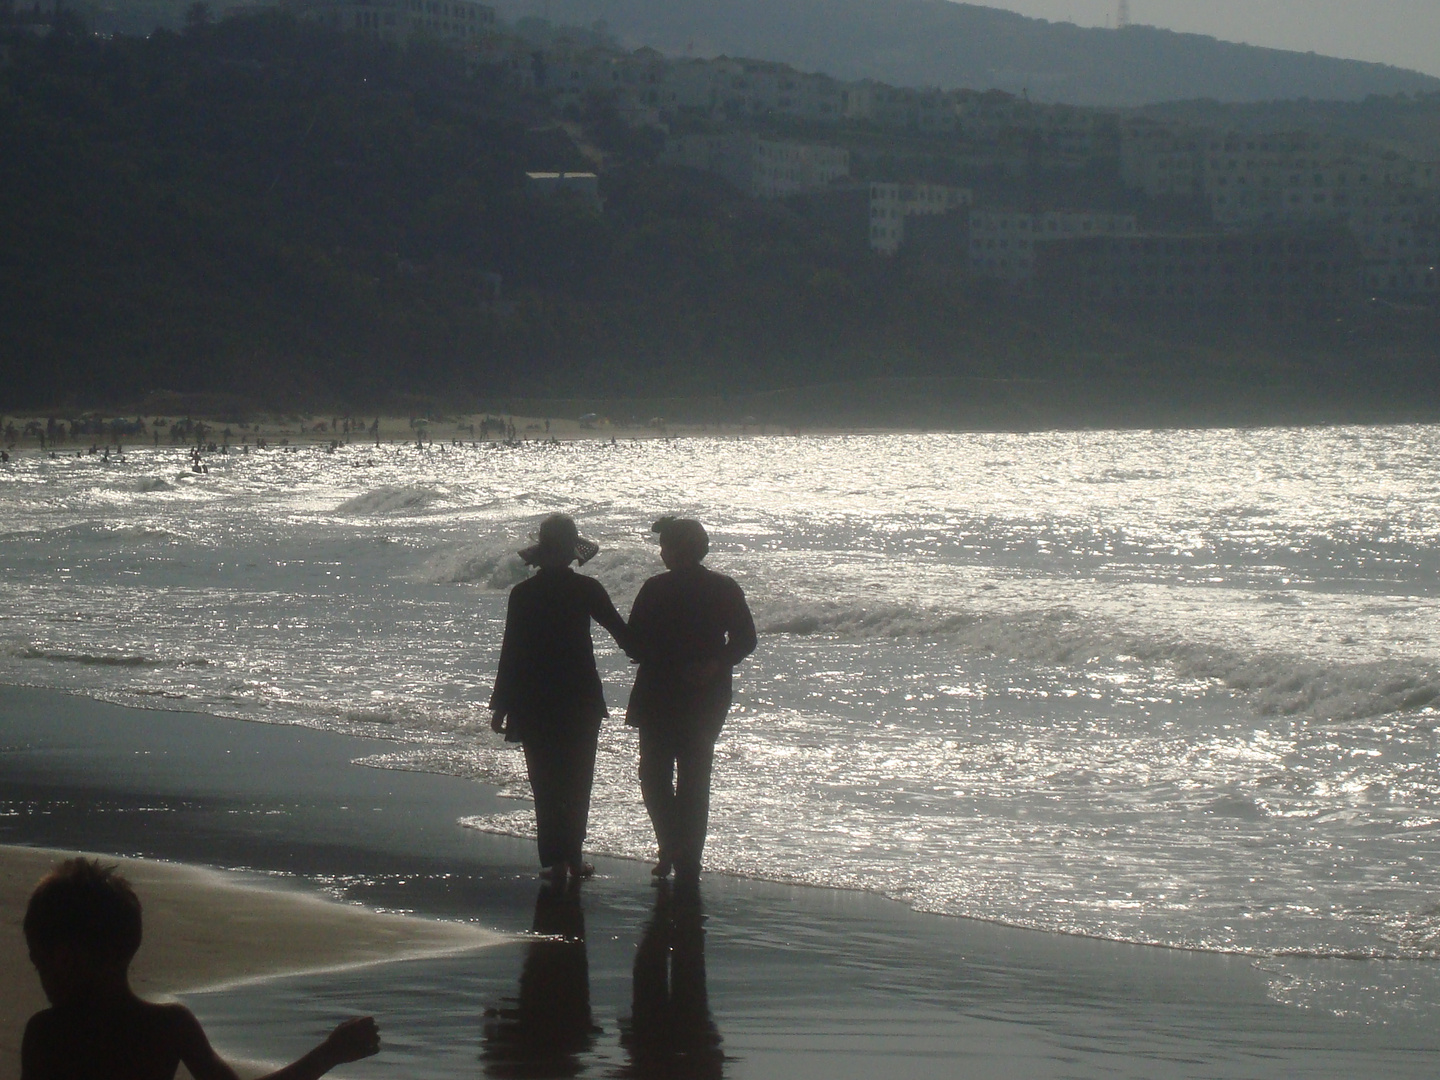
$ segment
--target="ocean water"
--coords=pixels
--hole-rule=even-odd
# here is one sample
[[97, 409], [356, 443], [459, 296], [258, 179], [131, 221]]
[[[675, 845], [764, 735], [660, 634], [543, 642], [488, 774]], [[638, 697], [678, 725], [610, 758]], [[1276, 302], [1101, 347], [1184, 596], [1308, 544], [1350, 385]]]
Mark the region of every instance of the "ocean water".
[[[590, 566], [624, 613], [643, 579], [661, 569], [647, 525], [662, 512], [698, 515], [712, 532], [710, 565], [742, 583], [761, 627], [760, 649], [739, 671], [737, 703], [719, 747], [708, 869], [881, 893], [929, 912], [1138, 943], [1246, 954], [1272, 973], [1276, 998], [1331, 1009], [1440, 1007], [1440, 818], [1440, 427], [1375, 428], [738, 438], [538, 446], [350, 446], [209, 456], [209, 474], [191, 474], [183, 449], [130, 450], [122, 463], [20, 452], [0, 475], [0, 681], [63, 688], [117, 701], [390, 737], [395, 749], [365, 764], [462, 775], [497, 784], [515, 797], [514, 813], [465, 820], [470, 828], [527, 835], [532, 826], [520, 754], [489, 732], [485, 703], [499, 647], [506, 590], [526, 573], [514, 554], [546, 512], [569, 511], [603, 550]], [[634, 784], [635, 738], [621, 723], [632, 669], [597, 627], [598, 655], [614, 717], [603, 733], [589, 845], [597, 852], [648, 859], [654, 841]], [[1333, 978], [1286, 966], [1288, 958], [1336, 957]]]

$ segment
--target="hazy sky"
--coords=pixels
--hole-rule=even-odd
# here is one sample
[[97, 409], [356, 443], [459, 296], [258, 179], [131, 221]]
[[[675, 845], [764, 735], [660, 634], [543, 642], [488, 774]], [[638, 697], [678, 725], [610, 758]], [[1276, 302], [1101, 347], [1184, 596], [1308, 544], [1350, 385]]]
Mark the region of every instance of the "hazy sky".
[[[1130, 0], [1132, 21], [1181, 31], [1201, 33], [1232, 41], [1388, 63], [1440, 75], [1440, 0]], [[1037, 17], [1094, 26], [1113, 25], [1118, 0], [969, 0]]]

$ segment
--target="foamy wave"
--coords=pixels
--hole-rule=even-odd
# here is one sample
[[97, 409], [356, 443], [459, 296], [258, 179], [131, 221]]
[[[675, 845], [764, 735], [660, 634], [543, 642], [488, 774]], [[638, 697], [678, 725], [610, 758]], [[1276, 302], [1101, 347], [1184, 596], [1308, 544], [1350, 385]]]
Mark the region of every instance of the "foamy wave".
[[146, 476], [135, 479], [127, 485], [125, 489], [138, 493], [146, 493], [173, 490], [173, 485], [158, 476]]
[[[507, 535], [503, 538], [492, 538], [440, 550], [431, 555], [415, 576], [418, 581], [434, 584], [480, 584], [493, 589], [507, 589], [528, 577], [531, 572], [518, 555], [516, 538]], [[663, 570], [654, 549], [638, 545], [605, 548], [580, 571], [600, 580], [622, 611], [646, 578]]]
[[1382, 936], [1399, 947], [1402, 955], [1428, 959], [1440, 959], [1440, 904], [1424, 910], [1406, 913], [1388, 922]]
[[1134, 634], [1060, 606], [1035, 612], [989, 614], [908, 609], [900, 606], [863, 607], [829, 604], [776, 613], [762, 620], [761, 634], [828, 635], [844, 638], [914, 638], [951, 641], [959, 650], [1043, 664], [1070, 665], [1101, 661], [1137, 660], [1151, 665], [1168, 665], [1180, 678], [1210, 681], [1249, 697], [1262, 715], [1303, 715], [1324, 720], [1344, 721], [1425, 710], [1440, 703], [1440, 672], [1409, 659], [1378, 663], [1334, 664], [1280, 654], [1247, 655], [1226, 646], [1171, 637]]
[[502, 789], [502, 794], [528, 798], [528, 783], [523, 756], [512, 746], [490, 736], [490, 741], [479, 741], [464, 747], [412, 747], [388, 753], [373, 755], [355, 760], [354, 764], [366, 767], [453, 776], [494, 785]]
[[528, 577], [529, 570], [517, 554], [513, 541], [488, 540], [444, 549], [433, 554], [415, 575], [416, 580], [432, 584], [480, 584], [493, 589], [506, 589]]
[[166, 529], [137, 524], [123, 524], [100, 521], [92, 521], [63, 527], [44, 534], [56, 541], [73, 541], [81, 543], [96, 543], [113, 544], [117, 542], [177, 539], [177, 534]]
[[155, 658], [141, 655], [75, 652], [47, 649], [27, 646], [6, 650], [14, 658], [24, 660], [42, 660], [91, 666], [128, 667], [160, 667], [163, 662]]
[[425, 509], [443, 497], [441, 493], [431, 488], [412, 486], [388, 486], [378, 488], [344, 501], [335, 508], [335, 513], [360, 516], [389, 514], [418, 511]]

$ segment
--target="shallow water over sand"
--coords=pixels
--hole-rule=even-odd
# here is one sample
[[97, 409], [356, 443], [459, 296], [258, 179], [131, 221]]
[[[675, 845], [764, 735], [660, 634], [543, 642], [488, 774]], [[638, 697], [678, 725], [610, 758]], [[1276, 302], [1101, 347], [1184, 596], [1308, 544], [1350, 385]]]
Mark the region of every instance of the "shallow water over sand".
[[[739, 679], [739, 702], [721, 745], [708, 866], [754, 876], [876, 890], [925, 910], [1122, 940], [1255, 954], [1276, 968], [1276, 995], [1321, 1005], [1337, 987], [1286, 977], [1287, 955], [1434, 959], [1440, 951], [1440, 713], [1440, 553], [1440, 428], [728, 439], [518, 449], [366, 447], [210, 457], [208, 475], [189, 474], [183, 450], [130, 451], [124, 464], [19, 454], [0, 475], [0, 681], [71, 688], [117, 700], [394, 737], [396, 748], [371, 763], [483, 778], [525, 796], [520, 757], [489, 734], [484, 705], [499, 643], [505, 589], [524, 573], [512, 553], [546, 511], [569, 510], [604, 549], [587, 570], [603, 580], [622, 609], [659, 562], [645, 529], [660, 512], [695, 513], [712, 528], [712, 565], [740, 580], [755, 607], [762, 645]], [[645, 858], [654, 843], [633, 783], [634, 738], [615, 721], [603, 738], [591, 844], [598, 851]], [[606, 641], [600, 658], [613, 710], [623, 709], [630, 669]], [[473, 819], [476, 828], [526, 833], [530, 807], [518, 800], [513, 814]]]

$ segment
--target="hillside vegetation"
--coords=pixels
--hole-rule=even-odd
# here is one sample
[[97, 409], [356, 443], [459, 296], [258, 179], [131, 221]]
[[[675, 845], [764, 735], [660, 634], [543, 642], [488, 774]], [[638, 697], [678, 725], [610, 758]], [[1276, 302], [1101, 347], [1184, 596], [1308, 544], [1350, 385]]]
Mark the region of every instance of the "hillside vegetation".
[[[930, 0], [554, 0], [555, 17], [604, 19], [611, 33], [631, 45], [648, 45], [672, 54], [727, 55], [773, 60], [847, 79], [871, 78], [896, 85], [1027, 91], [1033, 99], [1087, 105], [1128, 106], [1197, 97], [1233, 102], [1299, 98], [1353, 100], [1370, 95], [1440, 91], [1440, 79], [1389, 66], [1223, 42], [1209, 37], [1140, 26], [1114, 31], [1035, 19], [979, 5]], [[498, 11], [510, 18], [539, 13], [537, 0], [493, 0]]]
[[[955, 259], [877, 258], [867, 249], [864, 189], [778, 202], [750, 200], [713, 177], [653, 165], [654, 140], [622, 127], [600, 102], [573, 121], [557, 122], [541, 101], [519, 97], [440, 50], [395, 48], [335, 35], [271, 10], [176, 34], [97, 40], [68, 18], [46, 39], [15, 38], [0, 80], [0, 410], [137, 401], [151, 391], [226, 394], [276, 406], [289, 402], [371, 404], [414, 393], [458, 401], [660, 395], [728, 398], [865, 379], [1029, 380], [1097, 380], [1101, 400], [1144, 379], [1170, 393], [1178, 380], [1206, 379], [1201, 395], [1231, 395], [1266, 385], [1265, 400], [1288, 401], [1292, 385], [1313, 397], [1421, 406], [1433, 396], [1436, 334], [1431, 315], [1300, 327], [1176, 320], [1118, 322], [1100, 312], [1060, 311], [970, 282]], [[572, 202], [539, 200], [525, 190], [526, 169], [581, 169], [597, 148], [609, 154], [603, 215]]]

